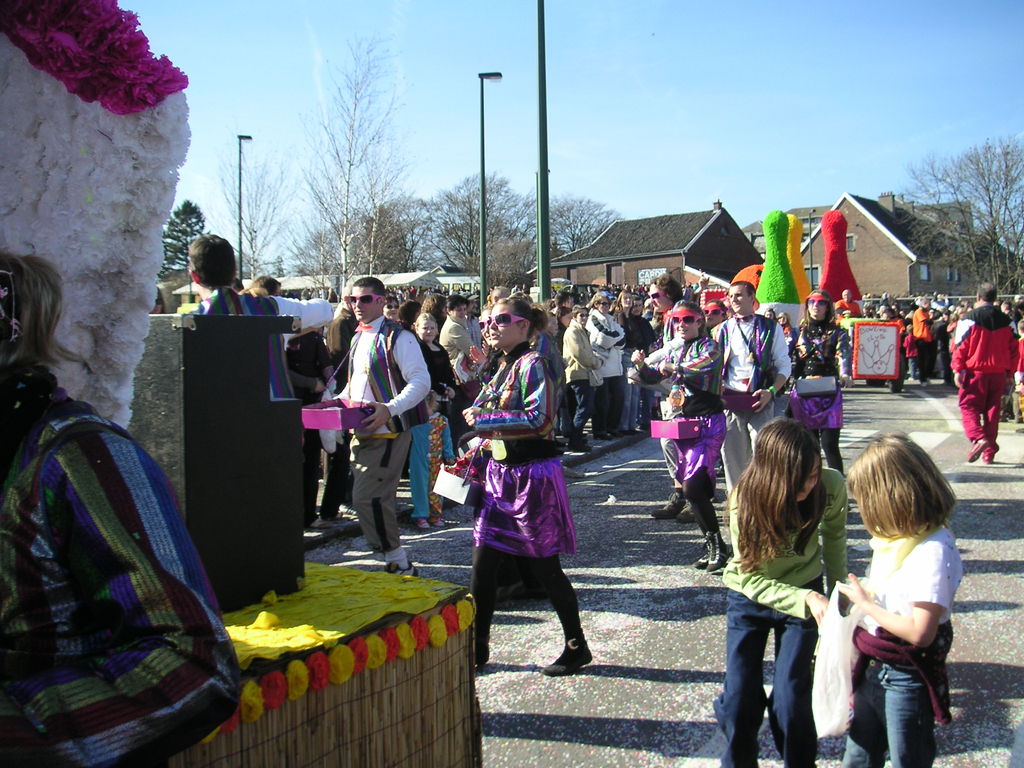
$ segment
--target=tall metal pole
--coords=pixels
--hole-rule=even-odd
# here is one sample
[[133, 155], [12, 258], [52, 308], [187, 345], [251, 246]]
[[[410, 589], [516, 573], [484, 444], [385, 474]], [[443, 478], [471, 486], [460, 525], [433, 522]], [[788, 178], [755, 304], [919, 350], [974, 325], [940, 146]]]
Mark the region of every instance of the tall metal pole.
[[242, 141], [252, 141], [251, 135], [237, 135], [238, 145], [238, 203], [237, 214], [238, 236], [238, 279], [243, 280], [243, 235], [242, 212]]
[[544, 0], [538, 0], [538, 94], [539, 162], [537, 188], [537, 276], [539, 283], [539, 300], [544, 301], [549, 300], [551, 292], [550, 269], [550, 244], [548, 166], [546, 89], [545, 28]]
[[813, 241], [812, 236], [813, 215], [816, 211], [816, 209], [811, 209], [808, 216], [808, 244], [809, 266], [809, 284], [811, 289], [815, 288], [814, 281]]
[[480, 84], [480, 189], [479, 212], [479, 267], [480, 285], [479, 289], [480, 305], [484, 303], [487, 291], [486, 238], [486, 183], [485, 160], [485, 122], [484, 99], [484, 84], [486, 80], [500, 81], [503, 76], [500, 72], [478, 73]]

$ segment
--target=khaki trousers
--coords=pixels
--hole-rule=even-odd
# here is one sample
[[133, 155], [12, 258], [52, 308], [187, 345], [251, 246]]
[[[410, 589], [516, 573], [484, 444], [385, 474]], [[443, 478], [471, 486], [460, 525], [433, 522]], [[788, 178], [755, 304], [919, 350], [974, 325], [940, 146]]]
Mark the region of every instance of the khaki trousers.
[[396, 515], [396, 493], [410, 445], [410, 433], [406, 431], [393, 438], [375, 438], [353, 437], [351, 445], [351, 462], [353, 475], [352, 506], [356, 511], [364, 535], [371, 550], [388, 552], [402, 546]]

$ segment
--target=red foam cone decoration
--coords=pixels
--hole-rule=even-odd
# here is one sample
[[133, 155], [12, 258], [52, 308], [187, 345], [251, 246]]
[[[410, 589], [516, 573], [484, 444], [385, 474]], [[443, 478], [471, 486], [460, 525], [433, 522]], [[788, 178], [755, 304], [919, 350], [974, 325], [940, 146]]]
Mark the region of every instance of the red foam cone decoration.
[[840, 299], [844, 290], [850, 290], [854, 301], [862, 299], [858, 285], [849, 263], [846, 246], [847, 221], [839, 210], [830, 210], [822, 217], [821, 230], [825, 246], [824, 266], [819, 287], [827, 292], [836, 300]]

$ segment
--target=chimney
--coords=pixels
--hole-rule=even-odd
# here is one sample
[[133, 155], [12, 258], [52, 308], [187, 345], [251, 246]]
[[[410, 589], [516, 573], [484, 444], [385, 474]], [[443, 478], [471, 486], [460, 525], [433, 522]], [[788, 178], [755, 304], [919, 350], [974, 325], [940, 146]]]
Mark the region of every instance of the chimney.
[[720, 200], [716, 200], [713, 204], [713, 211], [718, 211], [722, 210], [722, 204]]
[[878, 200], [880, 205], [884, 208], [891, 214], [895, 215], [895, 196], [893, 192], [885, 192], [880, 194]]

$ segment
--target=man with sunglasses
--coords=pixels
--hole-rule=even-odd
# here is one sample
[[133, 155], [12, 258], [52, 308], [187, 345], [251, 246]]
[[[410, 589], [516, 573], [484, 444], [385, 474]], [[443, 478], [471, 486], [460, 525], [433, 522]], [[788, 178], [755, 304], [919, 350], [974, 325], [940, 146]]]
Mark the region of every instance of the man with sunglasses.
[[772, 402], [788, 380], [792, 368], [787, 341], [777, 321], [754, 314], [756, 288], [749, 281], [737, 281], [730, 286], [727, 297], [733, 316], [715, 329], [714, 337], [724, 351], [723, 394], [750, 394], [752, 403], [727, 410], [727, 431], [722, 453], [727, 489], [731, 491], [751, 459], [757, 432], [774, 417]]
[[384, 317], [386, 288], [378, 278], [363, 277], [354, 281], [344, 298], [358, 322], [348, 361], [348, 382], [338, 398], [371, 407], [373, 411], [356, 431], [351, 444], [351, 463], [354, 477], [352, 497], [361, 528], [371, 550], [383, 552], [386, 570], [401, 575], [418, 575], [401, 542], [395, 507], [397, 489], [410, 445], [410, 428], [425, 422], [429, 415], [423, 402], [430, 388], [429, 372], [417, 339], [399, 323]]

